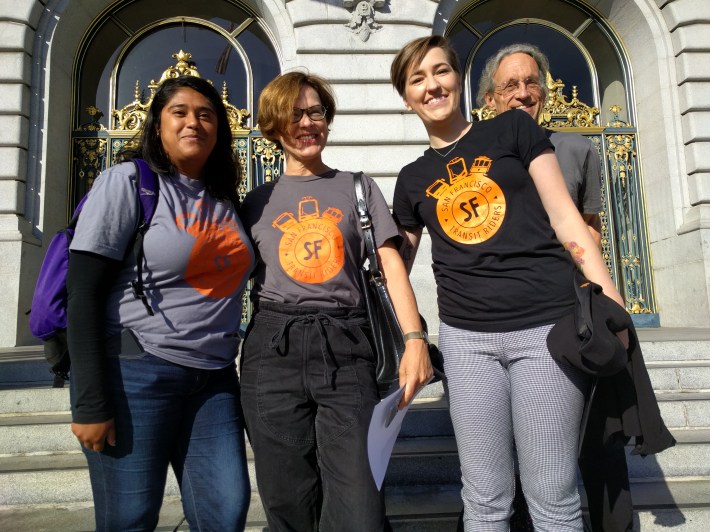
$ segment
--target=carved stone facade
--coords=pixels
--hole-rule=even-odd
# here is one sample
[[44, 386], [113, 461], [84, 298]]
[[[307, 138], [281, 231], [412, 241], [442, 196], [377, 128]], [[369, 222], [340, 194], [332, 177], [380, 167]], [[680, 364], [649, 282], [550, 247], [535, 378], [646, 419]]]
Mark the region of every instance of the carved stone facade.
[[368, 40], [371, 34], [382, 29], [382, 25], [378, 24], [375, 20], [376, 8], [381, 8], [385, 4], [384, 0], [343, 0], [344, 7], [352, 10], [352, 15], [350, 21], [345, 25], [349, 30], [357, 35], [364, 42]]
[[[710, 327], [710, 119], [710, 104], [706, 96], [710, 86], [710, 3], [679, 0], [584, 0], [607, 20], [623, 44], [633, 78], [638, 134], [634, 139], [623, 136], [606, 140], [622, 187], [634, 152], [641, 154], [637, 164], [644, 178], [638, 193], [644, 197], [657, 305], [662, 327]], [[0, 124], [0, 257], [0, 347], [32, 344], [26, 316], [39, 264], [51, 235], [65, 223], [71, 148], [72, 114], [84, 111], [70, 109], [75, 54], [92, 23], [115, 0], [28, 0], [0, 5]], [[470, 3], [462, 0], [390, 0], [377, 2], [292, 0], [244, 0], [269, 26], [284, 71], [300, 66], [333, 80], [339, 107], [324, 160], [330, 165], [343, 169], [363, 170], [377, 179], [386, 196], [391, 198], [397, 173], [402, 166], [417, 157], [427, 145], [426, 134], [417, 117], [407, 112], [388, 82], [389, 66], [396, 50], [412, 38], [446, 31], [447, 24]], [[423, 311], [432, 327], [437, 324], [427, 239], [423, 240], [412, 277]], [[275, 155], [266, 146], [254, 146], [254, 152], [267, 159]], [[141, 5], [161, 4], [158, 0], [142, 0]], [[574, 102], [574, 94], [566, 91], [568, 103]]]

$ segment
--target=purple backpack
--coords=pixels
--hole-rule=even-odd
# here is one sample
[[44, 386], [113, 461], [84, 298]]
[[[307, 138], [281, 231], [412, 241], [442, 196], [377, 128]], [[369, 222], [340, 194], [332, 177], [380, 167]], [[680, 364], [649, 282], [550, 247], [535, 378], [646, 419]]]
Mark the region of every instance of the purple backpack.
[[[66, 341], [67, 318], [67, 295], [66, 280], [68, 271], [69, 249], [80, 214], [88, 195], [87, 193], [79, 203], [67, 227], [56, 234], [50, 242], [40, 270], [32, 301], [29, 322], [30, 330], [33, 335], [44, 342], [45, 355], [51, 366], [51, 371], [62, 380], [67, 380], [70, 363]], [[142, 159], [133, 159], [137, 173], [137, 191], [142, 213], [142, 221], [135, 236], [133, 248], [137, 263], [137, 279], [132, 282], [133, 294], [144, 303], [149, 314], [154, 315], [143, 291], [142, 275], [143, 249], [143, 236], [149, 227], [157, 204], [158, 192], [158, 180], [156, 175]]]

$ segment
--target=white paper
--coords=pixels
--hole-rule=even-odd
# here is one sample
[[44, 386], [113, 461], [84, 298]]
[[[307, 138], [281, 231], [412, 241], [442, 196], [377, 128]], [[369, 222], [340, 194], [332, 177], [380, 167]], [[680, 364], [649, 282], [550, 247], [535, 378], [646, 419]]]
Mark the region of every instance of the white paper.
[[368, 455], [371, 471], [378, 489], [382, 486], [390, 458], [405, 415], [409, 408], [411, 402], [401, 410], [396, 410], [404, 391], [403, 386], [386, 397], [374, 408], [368, 432]]

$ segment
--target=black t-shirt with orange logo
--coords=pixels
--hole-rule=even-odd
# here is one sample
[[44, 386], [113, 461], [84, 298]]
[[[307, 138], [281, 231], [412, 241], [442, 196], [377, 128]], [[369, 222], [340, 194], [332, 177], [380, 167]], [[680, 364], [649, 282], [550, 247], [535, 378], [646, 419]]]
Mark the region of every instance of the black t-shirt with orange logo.
[[[451, 326], [473, 331], [500, 332], [519, 330], [555, 322], [572, 308], [574, 293], [573, 283], [574, 263], [556, 237], [528, 170], [530, 161], [552, 145], [543, 131], [524, 111], [513, 110], [487, 121], [475, 123], [446, 158], [430, 148], [417, 160], [403, 168], [398, 177], [394, 195], [394, 215], [402, 226], [412, 228], [427, 228], [432, 240], [432, 265], [437, 285], [440, 320]], [[446, 154], [447, 147], [438, 151]]]

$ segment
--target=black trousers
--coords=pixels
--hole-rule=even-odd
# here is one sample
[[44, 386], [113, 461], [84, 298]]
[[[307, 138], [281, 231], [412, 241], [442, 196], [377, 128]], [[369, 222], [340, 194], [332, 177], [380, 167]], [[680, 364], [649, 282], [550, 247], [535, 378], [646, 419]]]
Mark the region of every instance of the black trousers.
[[242, 400], [249, 438], [254, 452], [257, 482], [271, 532], [293, 531], [302, 532], [374, 532], [386, 529], [384, 495], [377, 490], [369, 467], [367, 453], [367, 433], [372, 412], [379, 399], [375, 375], [375, 363], [365, 311], [353, 308], [326, 309], [261, 302], [248, 331], [243, 348], [241, 378]]

